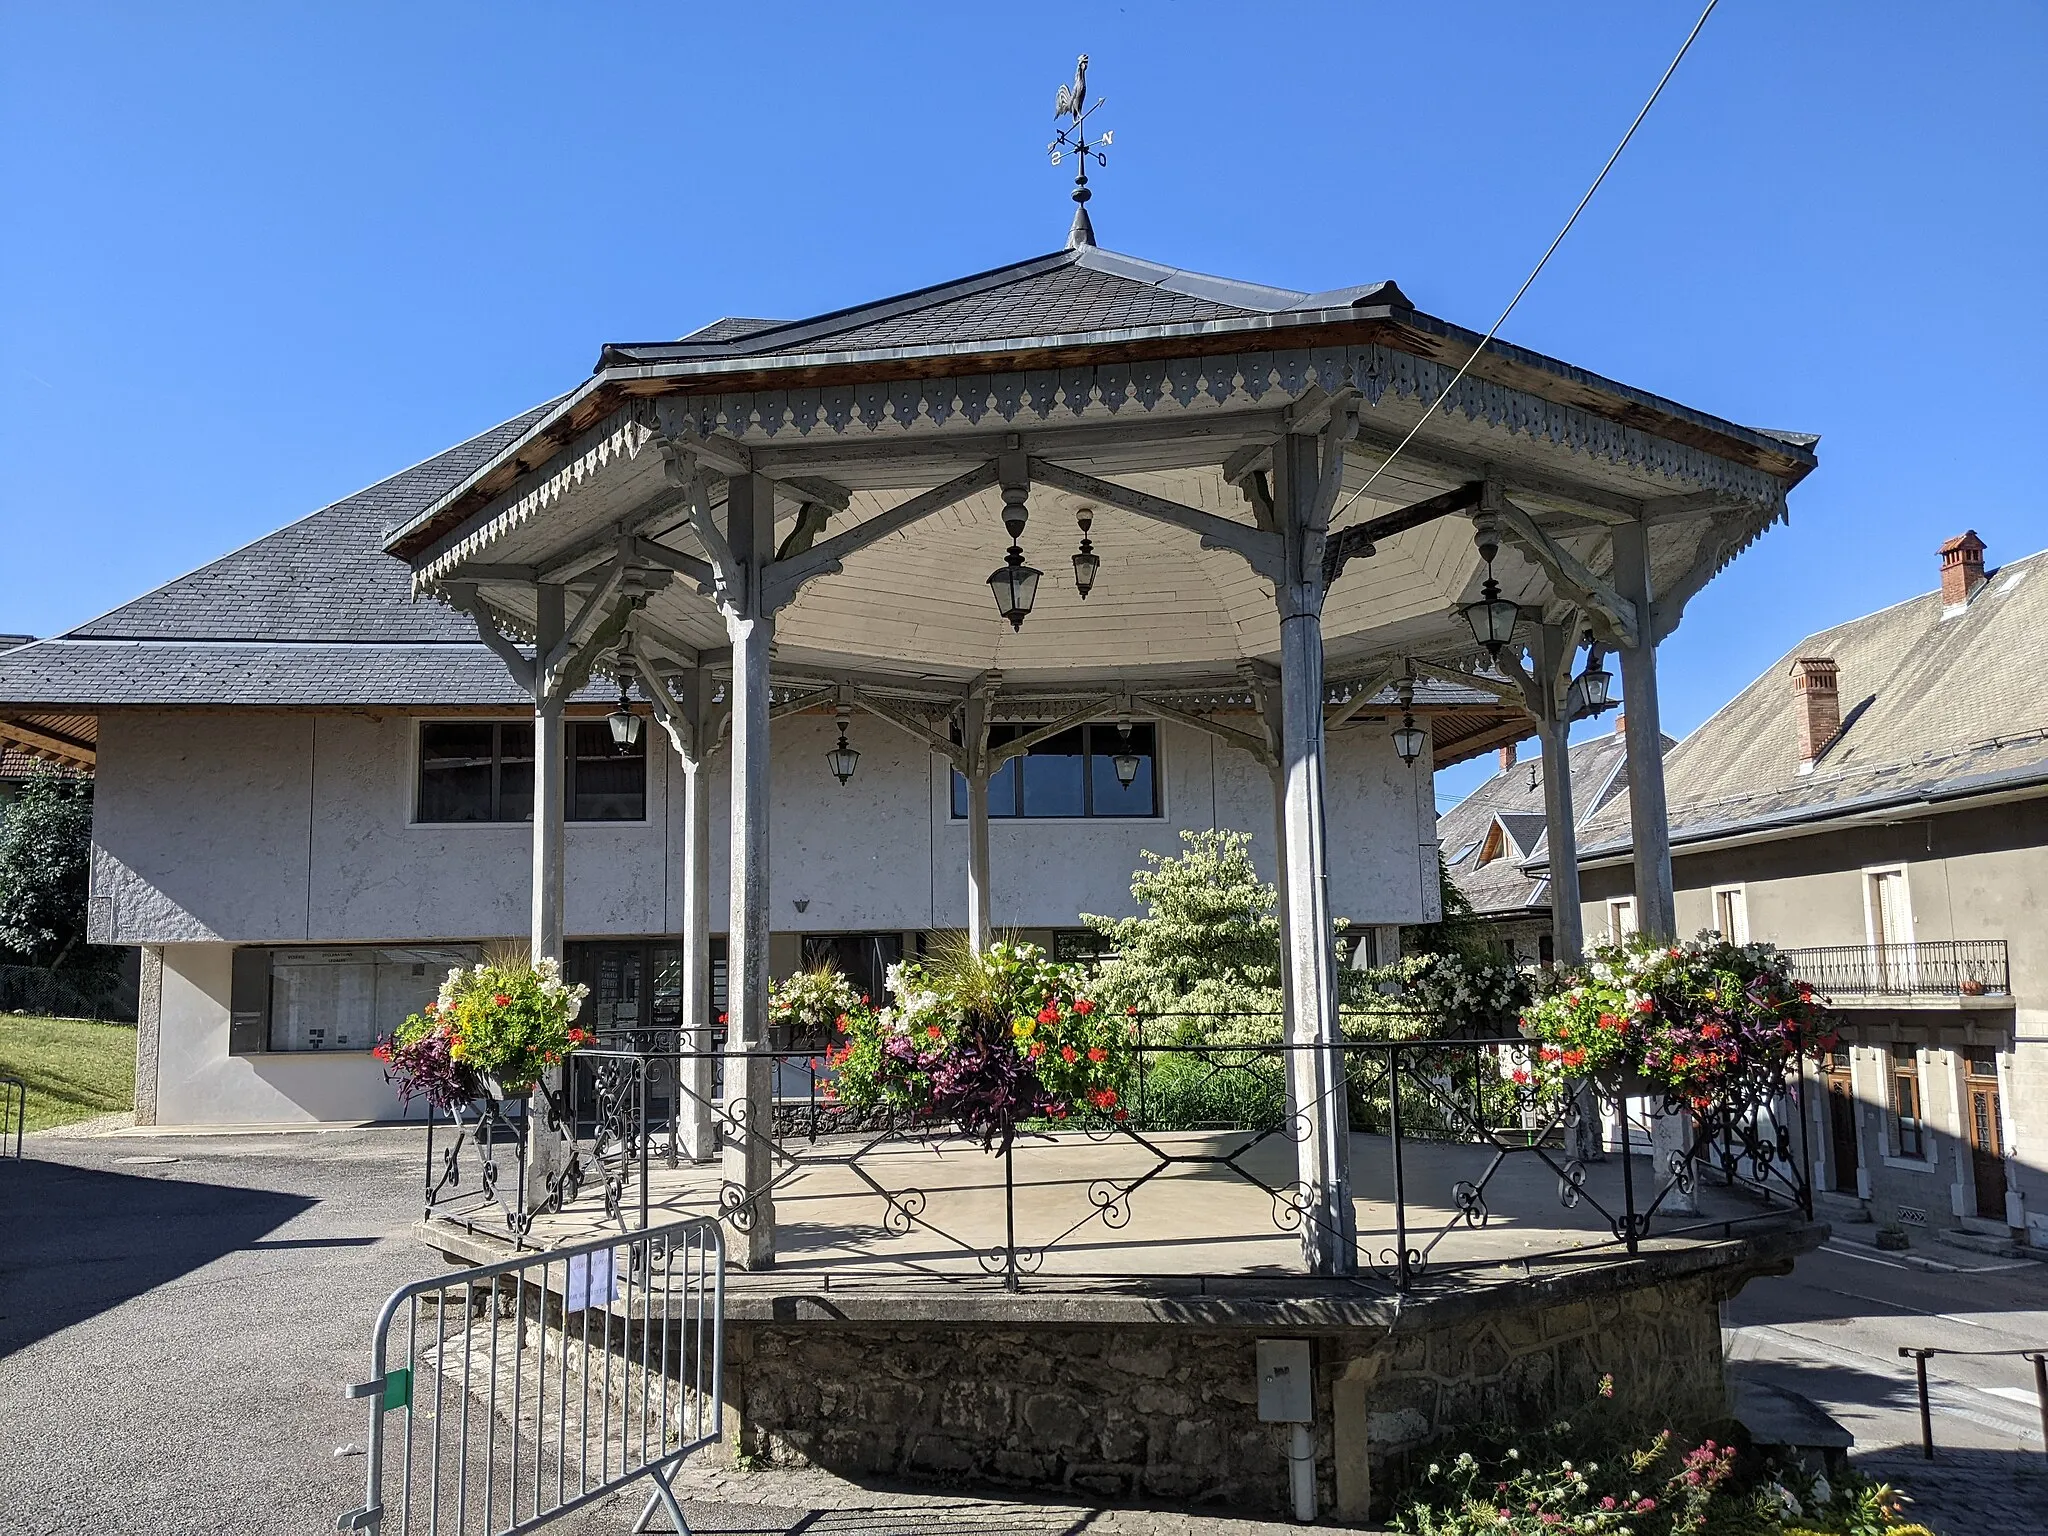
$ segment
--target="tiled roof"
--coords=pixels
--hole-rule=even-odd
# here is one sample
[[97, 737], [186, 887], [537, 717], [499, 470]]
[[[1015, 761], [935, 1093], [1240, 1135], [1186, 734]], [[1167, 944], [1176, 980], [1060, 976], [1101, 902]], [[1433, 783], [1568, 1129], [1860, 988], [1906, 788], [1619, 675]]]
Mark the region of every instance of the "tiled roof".
[[[1542, 761], [1539, 754], [1498, 772], [1438, 819], [1438, 841], [1452, 880], [1479, 913], [1496, 915], [1547, 908], [1549, 893], [1543, 870], [1548, 859]], [[1574, 817], [1582, 838], [1590, 821], [1604, 809], [1619, 806], [1626, 820], [1625, 742], [1616, 731], [1573, 744], [1569, 751], [1574, 797]], [[1481, 864], [1480, 857], [1497, 821], [1506, 843], [1500, 854]]]
[[427, 505], [516, 438], [548, 409], [542, 406], [321, 510], [60, 636], [0, 652], [0, 705], [199, 703], [497, 703], [523, 700], [499, 660], [477, 641], [470, 622], [439, 603], [413, 601], [407, 567], [381, 550], [388, 529]]
[[[1935, 591], [1806, 637], [1683, 741], [1666, 759], [1667, 795], [1674, 841], [1696, 840], [1925, 799], [1938, 799], [2048, 781], [2048, 554], [2040, 552], [1993, 571], [1968, 604], [1951, 613]], [[1789, 673], [1795, 658], [1826, 656], [1837, 663], [1842, 727], [1809, 772], [1801, 772], [1798, 721]], [[1627, 819], [1609, 811], [1586, 828], [1581, 855], [1618, 853], [1630, 845]]]

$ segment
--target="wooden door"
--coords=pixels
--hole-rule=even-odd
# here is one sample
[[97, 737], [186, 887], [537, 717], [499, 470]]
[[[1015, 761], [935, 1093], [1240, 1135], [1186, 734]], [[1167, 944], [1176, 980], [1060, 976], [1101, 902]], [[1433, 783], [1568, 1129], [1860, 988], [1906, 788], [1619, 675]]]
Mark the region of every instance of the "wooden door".
[[1858, 1195], [1859, 1160], [1855, 1121], [1856, 1103], [1852, 1087], [1849, 1049], [1838, 1048], [1827, 1058], [1823, 1073], [1827, 1103], [1830, 1187], [1838, 1193]]
[[1874, 943], [1877, 947], [1877, 972], [1884, 991], [1911, 991], [1913, 986], [1910, 961], [1911, 924], [1907, 913], [1903, 871], [1893, 870], [1871, 875], [1871, 913]]
[[2006, 1219], [2006, 1173], [2003, 1152], [2001, 1115], [1995, 1056], [1988, 1053], [1967, 1057], [1966, 1090], [1968, 1105], [1968, 1123], [1977, 1215], [2004, 1223]]

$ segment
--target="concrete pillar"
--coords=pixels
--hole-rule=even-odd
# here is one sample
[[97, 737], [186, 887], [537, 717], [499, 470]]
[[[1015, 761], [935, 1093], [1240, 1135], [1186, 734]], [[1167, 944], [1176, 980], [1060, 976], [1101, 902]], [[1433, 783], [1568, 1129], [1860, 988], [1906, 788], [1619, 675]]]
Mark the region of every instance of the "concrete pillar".
[[1343, 1058], [1337, 1050], [1336, 980], [1327, 887], [1323, 710], [1324, 676], [1320, 613], [1323, 595], [1317, 497], [1319, 457], [1315, 438], [1291, 433], [1275, 446], [1274, 500], [1286, 547], [1286, 578], [1275, 589], [1280, 621], [1283, 803], [1284, 901], [1288, 940], [1284, 963], [1292, 988], [1287, 1032], [1290, 1043], [1310, 1048], [1291, 1052], [1290, 1108], [1297, 1129], [1298, 1175], [1308, 1203], [1303, 1232], [1304, 1261], [1311, 1274], [1344, 1274], [1355, 1269], [1355, 1224], [1348, 1169], [1349, 1131]]
[[[1635, 891], [1638, 932], [1657, 941], [1670, 942], [1677, 936], [1653, 628], [1647, 528], [1639, 522], [1617, 524], [1612, 531], [1615, 590], [1635, 604], [1638, 620], [1638, 644], [1620, 648]], [[1659, 1190], [1671, 1177], [1671, 1163], [1689, 1152], [1692, 1139], [1689, 1118], [1656, 1114], [1653, 1120], [1652, 1137]], [[1675, 1188], [1665, 1197], [1664, 1208], [1674, 1214], [1697, 1214], [1697, 1200]]]
[[732, 646], [731, 836], [725, 1124], [722, 1202], [734, 1215], [735, 1234], [729, 1252], [742, 1269], [772, 1268], [775, 1249], [775, 1213], [768, 1187], [773, 1175], [773, 1064], [769, 1056], [770, 655], [774, 632], [773, 616], [759, 604], [760, 574], [773, 552], [773, 487], [764, 477], [734, 476], [728, 484], [728, 543], [746, 581], [738, 610], [726, 614]]
[[164, 949], [161, 945], [146, 945], [141, 948], [138, 993], [138, 1019], [134, 1105], [136, 1126], [151, 1126], [157, 1124], [157, 1096], [161, 1039]]
[[710, 807], [708, 759], [713, 745], [710, 724], [711, 676], [701, 668], [686, 679], [680, 703], [685, 712], [692, 751], [681, 757], [683, 776], [682, 986], [681, 1039], [685, 1052], [697, 1053], [680, 1064], [677, 1087], [678, 1151], [695, 1163], [708, 1161], [715, 1152], [715, 1062], [708, 1053], [713, 1049], [709, 918], [710, 900]]

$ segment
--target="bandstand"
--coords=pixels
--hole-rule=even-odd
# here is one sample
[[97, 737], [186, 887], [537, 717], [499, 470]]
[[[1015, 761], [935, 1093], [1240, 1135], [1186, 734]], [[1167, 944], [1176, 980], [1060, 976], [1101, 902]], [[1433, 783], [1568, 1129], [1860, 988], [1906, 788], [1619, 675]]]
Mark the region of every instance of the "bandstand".
[[[1543, 741], [1553, 910], [1561, 957], [1574, 957], [1580, 929], [1565, 743], [1571, 721], [1602, 702], [1610, 654], [1622, 672], [1640, 927], [1672, 934], [1655, 656], [1698, 591], [1786, 512], [1786, 496], [1814, 466], [1813, 439], [1740, 426], [1432, 317], [1391, 280], [1311, 294], [1200, 275], [1100, 249], [1083, 209], [1066, 249], [914, 292], [798, 322], [725, 319], [679, 341], [605, 346], [595, 371], [507, 449], [388, 540], [422, 596], [463, 610], [533, 698], [536, 729], [531, 945], [559, 957], [564, 933], [561, 737], [565, 700], [597, 670], [638, 693], [685, 767], [685, 1074], [671, 1149], [684, 1162], [716, 1156], [738, 1265], [769, 1271], [778, 1255], [777, 1075], [768, 1029], [769, 739], [778, 719], [835, 714], [847, 732], [900, 731], [958, 770], [969, 786], [968, 914], [977, 946], [992, 936], [987, 785], [1006, 760], [1082, 722], [1164, 718], [1208, 733], [1270, 769], [1281, 875], [1290, 1132], [1280, 1172], [1300, 1237], [1298, 1287], [1253, 1301], [1184, 1273], [1063, 1304], [1069, 1330], [1194, 1328], [1187, 1347], [1234, 1359], [1257, 1329], [1395, 1330], [1377, 1302], [1335, 1293], [1382, 1238], [1359, 1232], [1326, 887], [1324, 733], [1357, 717], [1425, 735], [1435, 712], [1478, 704], [1524, 712]], [[1444, 1329], [1470, 1331], [1488, 1306], [1537, 1319], [1625, 1292], [1684, 1286], [1687, 1322], [1663, 1344], [1719, 1376], [1711, 1301], [1815, 1239], [1782, 1202], [1792, 1227], [1655, 1257], [1634, 1241], [1604, 1280], [1581, 1268], [1546, 1291], [1438, 1297]], [[810, 1315], [882, 1330], [940, 1328], [954, 1351], [1025, 1324], [999, 1296], [838, 1300], [816, 1276], [753, 1302], [761, 1339]], [[777, 1444], [832, 1461], [797, 1409], [804, 1373], [882, 1372], [868, 1344], [846, 1355], [783, 1348], [783, 1375], [761, 1360], [752, 1421]], [[711, 1050], [708, 773], [730, 773], [731, 897], [726, 1041]], [[1333, 1353], [1338, 1503], [1365, 1435], [1377, 1356], [1348, 1344]], [[1041, 1429], [1021, 1395], [937, 1472], [999, 1469], [1003, 1444]], [[837, 1456], [868, 1470], [919, 1470], [909, 1439]], [[1071, 1482], [1079, 1462], [1048, 1450], [1015, 1480]], [[988, 730], [996, 706], [1038, 727], [996, 743]], [[1634, 1348], [1666, 1326], [1614, 1313]], [[1512, 1242], [1486, 1262], [1522, 1263]]]

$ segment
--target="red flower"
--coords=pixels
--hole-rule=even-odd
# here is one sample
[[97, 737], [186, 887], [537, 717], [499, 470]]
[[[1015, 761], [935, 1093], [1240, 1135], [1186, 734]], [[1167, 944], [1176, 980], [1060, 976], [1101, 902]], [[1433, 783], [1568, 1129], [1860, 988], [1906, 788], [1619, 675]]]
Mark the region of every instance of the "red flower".
[[1526, 1070], [1518, 1069], [1512, 1073], [1512, 1080], [1518, 1084], [1522, 1084], [1526, 1085], [1530, 1080], [1530, 1075]]
[[1102, 1047], [1090, 1047], [1087, 1052], [1088, 1059], [1094, 1063], [1100, 1063], [1107, 1059], [1108, 1052]]
[[1607, 1030], [1613, 1030], [1619, 1028], [1621, 1023], [1620, 1019], [1610, 1013], [1603, 1012], [1598, 1017], [1597, 1024], [1600, 1029]]
[[1072, 1010], [1075, 1015], [1084, 1017], [1093, 1012], [1096, 1006], [1092, 1001], [1084, 998], [1077, 998], [1073, 1005]]
[[507, 994], [500, 992], [493, 995], [493, 1002], [496, 1007], [503, 1008], [509, 1005], [510, 999]]
[[1137, 1005], [1127, 1005], [1127, 1015], [1135, 1017], [1139, 1011]]
[[1037, 1015], [1037, 1023], [1049, 1025], [1059, 1022], [1060, 1011], [1056, 1002], [1049, 1000]]
[[1639, 1001], [1637, 1005], [1637, 1011], [1643, 1013], [1651, 1013], [1654, 1009], [1654, 999], [1646, 998]]
[[1586, 1050], [1574, 1048], [1564, 1052], [1562, 1056], [1563, 1064], [1568, 1068], [1576, 1068], [1584, 1065], [1587, 1058]]
[[1029, 1056], [1033, 1059], [1042, 1056], [1045, 1050], [1045, 1046], [1043, 1042], [1033, 1042], [1029, 1049]]
[[1062, 1119], [1067, 1118], [1069, 1112], [1066, 1106], [1057, 1102], [1048, 1106], [1048, 1112], [1054, 1119]]
[[1109, 1109], [1116, 1105], [1118, 1096], [1113, 1089], [1104, 1088], [1090, 1092], [1087, 1096], [1089, 1102], [1099, 1109]]
[[851, 1024], [848, 1014], [842, 1013], [835, 1018], [835, 1027], [839, 1033], [847, 1033]]
[[943, 1038], [943, 1031], [941, 1027], [935, 1024], [927, 1025], [926, 1032], [928, 1038], [935, 1040]]
[[1062, 1045], [1060, 1054], [1067, 1063], [1074, 1063], [1078, 1058], [1079, 1054], [1072, 1045]]
[[1123, 1121], [1129, 1119], [1129, 1113], [1126, 1109], [1119, 1108], [1114, 1111], [1113, 1119]]
[[375, 1059], [386, 1062], [390, 1062], [392, 1054], [390, 1044], [381, 1042], [373, 1048], [372, 1054]]
[[861, 997], [860, 1001], [863, 1006], [868, 1006], [872, 1003], [869, 995], [864, 993]]

